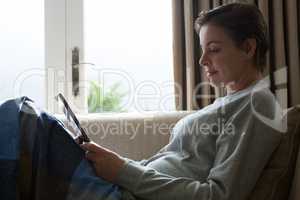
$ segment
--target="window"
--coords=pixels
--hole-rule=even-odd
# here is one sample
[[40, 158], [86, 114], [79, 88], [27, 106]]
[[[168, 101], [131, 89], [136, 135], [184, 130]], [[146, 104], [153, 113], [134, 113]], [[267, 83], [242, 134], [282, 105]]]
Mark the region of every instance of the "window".
[[[59, 112], [58, 106], [54, 100], [54, 96], [60, 92], [68, 99], [75, 111], [83, 113], [92, 112], [127, 112], [157, 110], [175, 110], [172, 59], [172, 41], [171, 0], [109, 0], [31, 0], [27, 1], [13, 0], [6, 3], [2, 8], [0, 23], [2, 32], [0, 52], [4, 58], [1, 69], [9, 69], [2, 73], [1, 92], [1, 99], [23, 95], [29, 96], [42, 106], [53, 112]], [[74, 85], [74, 74], [78, 76], [78, 85]]]
[[[84, 61], [95, 65], [86, 65], [87, 76], [88, 80], [93, 80], [103, 86], [103, 93], [102, 97], [113, 95], [112, 101], [121, 96], [120, 107], [110, 104], [102, 105], [102, 108], [107, 111], [134, 111], [157, 110], [174, 110], [174, 97], [167, 98], [167, 94], [173, 94], [172, 44], [172, 27], [171, 0], [149, 0], [145, 1], [137, 0], [84, 0]], [[90, 103], [93, 111], [97, 111], [96, 107], [91, 100]]]
[[43, 1], [37, 0], [30, 0], [26, 1], [16, 0], [12, 0], [8, 1], [3, 1], [0, 8], [0, 29], [1, 27], [0, 48], [1, 60], [0, 67], [1, 71], [0, 75], [1, 79], [0, 86], [0, 99], [1, 101], [6, 99], [24, 95], [28, 96], [36, 101], [41, 106], [45, 107], [45, 58], [44, 54], [45, 50], [44, 39], [44, 5]]

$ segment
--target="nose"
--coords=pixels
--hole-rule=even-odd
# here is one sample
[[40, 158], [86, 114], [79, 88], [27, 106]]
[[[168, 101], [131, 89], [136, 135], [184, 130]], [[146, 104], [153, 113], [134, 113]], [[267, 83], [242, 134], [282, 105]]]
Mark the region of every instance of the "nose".
[[202, 52], [202, 54], [199, 60], [199, 64], [203, 67], [203, 66], [207, 66], [209, 63], [209, 61], [205, 52]]

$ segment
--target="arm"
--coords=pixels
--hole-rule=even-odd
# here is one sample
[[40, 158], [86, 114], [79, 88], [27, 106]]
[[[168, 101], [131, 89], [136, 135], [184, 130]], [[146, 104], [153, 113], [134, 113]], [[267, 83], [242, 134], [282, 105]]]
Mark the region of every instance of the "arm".
[[[163, 174], [153, 169], [146, 166], [142, 166], [134, 161], [128, 160], [121, 166], [113, 182], [118, 184], [138, 197], [145, 199], [187, 199], [191, 200], [196, 199], [203, 200], [201, 199], [220, 200], [224, 199], [237, 200], [242, 200], [247, 198], [253, 188], [269, 158], [279, 143], [282, 135], [277, 131], [266, 124], [254, 114], [251, 112], [252, 107], [248, 102], [233, 112], [235, 114], [229, 119], [228, 124], [234, 124], [234, 134], [226, 134], [225, 129], [223, 134], [219, 135], [215, 143], [216, 147], [215, 159], [209, 174], [205, 180], [200, 180], [181, 177], [177, 178], [166, 174]], [[269, 101], [263, 101], [259, 98], [255, 105], [258, 109], [268, 113], [272, 116], [272, 107]], [[108, 162], [102, 162], [103, 165]], [[106, 165], [105, 169], [110, 167]]]
[[240, 200], [245, 199], [249, 195], [266, 163], [280, 141], [281, 135], [263, 123], [252, 115], [237, 115], [231, 122], [236, 125], [235, 134], [223, 134], [219, 136], [216, 142], [216, 146], [217, 150], [214, 164], [206, 180], [201, 182], [200, 180], [186, 178], [182, 177], [178, 178], [163, 174], [153, 169], [146, 166], [142, 166], [136, 162], [122, 158], [108, 150], [98, 150], [103, 147], [92, 146], [95, 144], [87, 144], [83, 147], [89, 151], [87, 158], [93, 162], [98, 175], [109, 181], [117, 184], [129, 191], [136, 196], [145, 199], [158, 199], [163, 200], [176, 199], [203, 200], [207, 199], [216, 200], [228, 199], [233, 200]]
[[198, 180], [183, 178], [177, 178], [162, 174], [148, 167], [139, 165], [134, 162], [128, 161], [121, 171], [116, 183], [128, 190], [136, 196], [146, 199], [187, 199], [191, 200], [195, 199], [204, 200], [204, 199], [219, 200], [223, 199], [238, 200], [246, 199], [254, 186], [263, 168], [267, 162], [270, 156], [280, 141], [281, 135], [273, 130], [269, 127], [261, 123], [252, 115], [244, 120], [240, 116], [234, 120], [246, 122], [244, 124], [238, 123], [237, 127], [238, 131], [235, 135], [220, 135], [217, 141], [217, 151], [214, 164], [206, 181], [202, 182]]

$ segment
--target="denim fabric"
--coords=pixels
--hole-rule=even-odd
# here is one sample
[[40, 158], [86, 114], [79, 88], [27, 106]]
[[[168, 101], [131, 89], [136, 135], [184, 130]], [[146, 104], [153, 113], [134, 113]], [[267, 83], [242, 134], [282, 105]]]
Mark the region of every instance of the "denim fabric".
[[18, 155], [19, 149], [19, 115], [20, 107], [22, 99], [16, 100], [10, 100], [5, 102], [0, 105], [0, 189], [1, 199], [8, 200], [13, 200], [17, 198], [16, 193], [16, 187], [17, 169], [18, 161], [19, 153]]
[[115, 185], [109, 183], [96, 176], [90, 163], [84, 157], [84, 152], [75, 142], [65, 129], [62, 123], [51, 115], [39, 109], [26, 97], [6, 102], [0, 106], [0, 125], [1, 129], [0, 134], [0, 189], [1, 199], [7, 200], [20, 199], [37, 200], [41, 199], [45, 200], [49, 199], [85, 199], [114, 200], [121, 199], [120, 195], [119, 188]]

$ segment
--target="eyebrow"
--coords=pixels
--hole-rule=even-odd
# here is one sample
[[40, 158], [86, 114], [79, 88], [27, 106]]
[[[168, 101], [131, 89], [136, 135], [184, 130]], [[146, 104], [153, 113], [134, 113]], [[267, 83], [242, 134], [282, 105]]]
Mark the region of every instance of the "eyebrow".
[[[211, 40], [213, 41], [209, 41], [206, 46], [208, 46], [213, 43], [222, 43], [222, 41], [221, 41]], [[201, 47], [202, 47], [201, 43], [200, 46]]]

